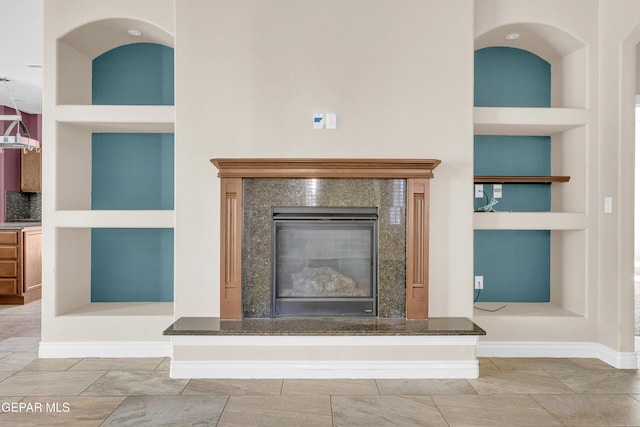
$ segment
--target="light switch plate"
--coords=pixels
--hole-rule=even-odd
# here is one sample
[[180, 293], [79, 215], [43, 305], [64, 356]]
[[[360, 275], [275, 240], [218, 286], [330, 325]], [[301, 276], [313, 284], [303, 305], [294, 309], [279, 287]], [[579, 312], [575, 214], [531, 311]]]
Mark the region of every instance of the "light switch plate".
[[337, 127], [337, 117], [335, 113], [326, 113], [325, 117], [326, 123], [326, 129], [336, 129]]

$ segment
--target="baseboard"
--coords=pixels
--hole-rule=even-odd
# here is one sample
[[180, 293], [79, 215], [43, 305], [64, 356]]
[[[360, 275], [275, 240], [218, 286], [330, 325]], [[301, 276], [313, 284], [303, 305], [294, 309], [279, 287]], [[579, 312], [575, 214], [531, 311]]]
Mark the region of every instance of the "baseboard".
[[600, 343], [590, 342], [525, 342], [503, 341], [478, 341], [477, 348], [477, 357], [547, 357], [564, 358], [568, 357], [573, 358], [597, 358], [614, 367], [620, 369], [636, 369], [637, 365], [637, 354], [634, 352], [618, 352]]
[[88, 342], [40, 342], [39, 349], [39, 358], [83, 358], [87, 357], [104, 358], [131, 358], [154, 357], [170, 357], [172, 354], [172, 345], [170, 341], [122, 341]]
[[313, 361], [175, 361], [171, 360], [170, 377], [184, 379], [190, 378], [279, 379], [333, 379], [337, 378], [356, 379], [456, 378], [478, 378], [479, 374], [478, 360], [448, 361], [324, 361], [319, 362]]

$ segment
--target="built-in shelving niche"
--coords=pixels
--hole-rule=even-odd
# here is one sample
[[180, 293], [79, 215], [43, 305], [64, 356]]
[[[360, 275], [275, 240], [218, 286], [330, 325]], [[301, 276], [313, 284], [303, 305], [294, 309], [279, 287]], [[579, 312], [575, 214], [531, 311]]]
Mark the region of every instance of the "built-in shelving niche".
[[[552, 316], [561, 318], [585, 315], [585, 289], [584, 264], [575, 262], [576, 251], [584, 258], [585, 231], [586, 227], [585, 200], [586, 125], [588, 121], [585, 95], [584, 76], [566, 76], [556, 71], [562, 69], [561, 64], [574, 65], [563, 69], [586, 70], [586, 50], [581, 43], [559, 30], [546, 28], [542, 30], [531, 24], [522, 26], [514, 25], [495, 29], [476, 38], [476, 69], [474, 123], [476, 157], [474, 184], [484, 184], [486, 197], [474, 200], [474, 207], [478, 208], [491, 200], [493, 184], [502, 184], [503, 197], [494, 207], [496, 212], [474, 212], [475, 246], [475, 275], [484, 275], [485, 293], [474, 291], [478, 307], [490, 309], [506, 307], [495, 312], [475, 310], [473, 315], [487, 318]], [[520, 31], [528, 36], [505, 48], [504, 35]], [[555, 36], [561, 51], [553, 45], [553, 38], [536, 36], [536, 31]], [[514, 152], [494, 151], [502, 144], [512, 144], [506, 148]], [[485, 166], [495, 160], [494, 168]], [[501, 169], [500, 162], [508, 166]]]
[[[107, 316], [132, 316], [128, 334], [135, 334], [136, 328], [148, 329], [149, 324], [155, 324], [160, 331], [173, 316], [173, 228], [175, 222], [173, 184], [174, 146], [173, 135], [175, 119], [174, 95], [173, 36], [152, 22], [133, 19], [113, 18], [87, 24], [64, 35], [56, 44], [58, 68], [54, 111], [56, 122], [56, 181], [54, 222], [58, 247], [66, 248], [57, 255], [56, 296], [55, 312], [65, 317], [88, 316], [96, 321]], [[134, 39], [122, 28], [139, 28], [144, 35], [138, 39]]]

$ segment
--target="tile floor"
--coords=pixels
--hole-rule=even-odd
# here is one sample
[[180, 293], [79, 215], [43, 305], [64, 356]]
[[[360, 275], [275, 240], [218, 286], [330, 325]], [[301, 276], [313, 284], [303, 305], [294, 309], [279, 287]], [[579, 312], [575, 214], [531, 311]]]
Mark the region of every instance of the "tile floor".
[[616, 370], [595, 359], [521, 359], [481, 358], [481, 374], [478, 380], [173, 380], [168, 376], [169, 361], [165, 358], [126, 359], [37, 359], [37, 352], [40, 330], [40, 302], [35, 302], [24, 306], [0, 306], [0, 426], [130, 426], [367, 426], [546, 426], [640, 426], [640, 376], [636, 370]]

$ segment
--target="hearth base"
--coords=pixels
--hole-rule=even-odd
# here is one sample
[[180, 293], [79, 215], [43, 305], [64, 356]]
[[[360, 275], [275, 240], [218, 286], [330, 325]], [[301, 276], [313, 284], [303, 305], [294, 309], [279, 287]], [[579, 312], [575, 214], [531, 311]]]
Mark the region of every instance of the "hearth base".
[[486, 335], [484, 331], [467, 318], [435, 318], [419, 321], [409, 321], [402, 319], [249, 319], [238, 321], [229, 321], [216, 318], [187, 318], [179, 319], [163, 333], [171, 336], [173, 349], [170, 372], [171, 378], [422, 378], [478, 378], [479, 372], [476, 350], [479, 336]]

